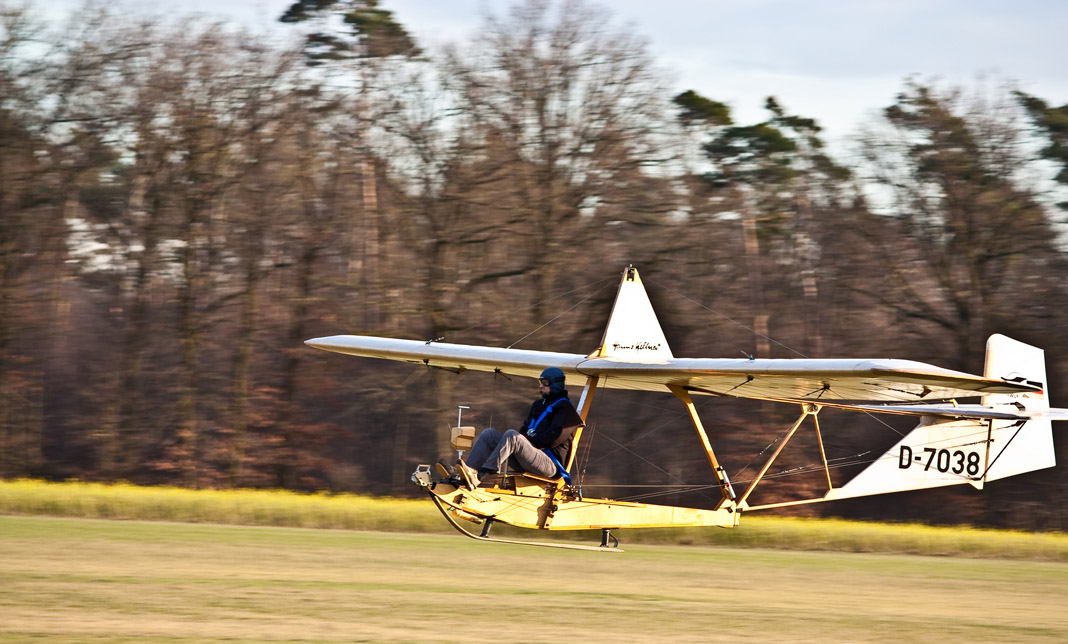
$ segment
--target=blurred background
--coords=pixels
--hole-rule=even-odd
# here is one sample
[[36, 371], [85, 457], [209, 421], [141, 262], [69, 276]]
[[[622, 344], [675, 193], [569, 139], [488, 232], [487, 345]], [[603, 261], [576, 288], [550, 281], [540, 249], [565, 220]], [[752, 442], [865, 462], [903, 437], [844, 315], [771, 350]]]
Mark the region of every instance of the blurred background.
[[[352, 333], [583, 353], [596, 349], [624, 266], [639, 267], [676, 357], [898, 357], [981, 374], [986, 336], [997, 331], [1046, 349], [1051, 402], [1068, 407], [1064, 214], [1068, 204], [1068, 106], [1034, 92], [1026, 79], [990, 76], [961, 84], [929, 76], [901, 76], [895, 95], [831, 142], [817, 118], [776, 97], [772, 80], [762, 90], [761, 109], [739, 110], [712, 89], [683, 86], [636, 25], [591, 2], [519, 0], [485, 6], [469, 31], [423, 43], [385, 0], [314, 0], [253, 4], [241, 15], [153, 13], [117, 3], [41, 6], [0, 0], [0, 476], [223, 488], [258, 487], [415, 495], [408, 478], [415, 465], [450, 455], [447, 430], [463, 404], [467, 423], [511, 428], [522, 420], [536, 385], [485, 374], [458, 374], [317, 352], [302, 344], [313, 336]], [[604, 390], [595, 402], [580, 464], [588, 495], [663, 494], [659, 502], [713, 506], [712, 475], [682, 406], [670, 397]], [[791, 510], [865, 518], [904, 518], [1030, 529], [1068, 529], [1068, 470], [1064, 466], [992, 484], [983, 494], [966, 488], [902, 494]], [[706, 398], [697, 402], [714, 445], [735, 482], [744, 482], [797, 414], [792, 407]], [[899, 439], [901, 420], [827, 412], [821, 422], [836, 478], [850, 475]], [[815, 437], [802, 433], [772, 470], [775, 488], [757, 503], [823, 493]], [[1056, 431], [1059, 461], [1068, 461], [1068, 433]]]

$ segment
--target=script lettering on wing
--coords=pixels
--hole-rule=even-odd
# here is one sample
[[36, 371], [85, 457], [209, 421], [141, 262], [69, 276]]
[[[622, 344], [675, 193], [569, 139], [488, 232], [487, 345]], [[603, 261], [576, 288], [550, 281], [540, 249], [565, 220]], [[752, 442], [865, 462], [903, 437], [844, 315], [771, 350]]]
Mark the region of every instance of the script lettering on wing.
[[635, 350], [639, 351], [644, 350], [650, 350], [655, 351], [660, 349], [661, 345], [659, 344], [655, 344], [643, 341], [632, 345], [622, 345], [617, 342], [612, 345], [614, 350]]

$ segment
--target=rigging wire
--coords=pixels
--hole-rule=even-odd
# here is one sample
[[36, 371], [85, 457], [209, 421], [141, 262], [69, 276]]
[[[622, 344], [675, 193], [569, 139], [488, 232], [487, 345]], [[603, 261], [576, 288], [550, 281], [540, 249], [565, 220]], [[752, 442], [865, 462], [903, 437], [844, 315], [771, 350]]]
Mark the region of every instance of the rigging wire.
[[[585, 436], [579, 457], [577, 460], [581, 464], [577, 480], [579, 481], [578, 486], [580, 491], [585, 479], [587, 468], [592, 450], [593, 439], [597, 433], [596, 423], [592, 423], [586, 426], [588, 436]], [[605, 376], [603, 382], [599, 385], [606, 389], [609, 378]], [[590, 406], [590, 411], [592, 411], [592, 401], [587, 401]], [[573, 471], [576, 468], [572, 467]]]
[[874, 420], [875, 420], [886, 428], [903, 438], [907, 434], [900, 431], [877, 416], [871, 412], [865, 411], [861, 413], [863, 413]]
[[431, 383], [434, 393], [434, 397], [437, 402], [437, 413], [441, 415], [445, 421], [446, 429], [451, 431], [451, 412], [446, 410], [443, 406], [443, 402], [442, 397], [434, 376], [433, 369], [428, 363], [426, 366], [426, 373]]
[[[580, 305], [591, 299], [602, 291], [606, 286], [609, 278], [593, 284], [600, 284], [600, 288], [588, 295], [560, 313], [507, 346], [506, 348], [511, 349], [516, 345], [540, 330], [551, 324]], [[548, 298], [542, 302], [548, 302], [581, 289], [575, 289], [556, 298]], [[527, 308], [532, 308], [535, 304]]]
[[687, 296], [667, 285], [651, 280], [647, 280], [651, 284], [669, 291], [682, 298], [702, 308], [719, 317], [775, 344], [803, 358], [809, 357], [801, 352], [765, 334], [759, 332], [744, 323], [734, 319], [711, 308]]
[[[592, 488], [647, 488], [655, 491], [620, 497], [620, 501], [635, 501], [672, 495], [682, 492], [699, 492], [707, 490], [720, 490], [724, 485], [717, 483], [691, 484], [679, 482], [675, 483], [645, 484], [592, 484], [585, 486]], [[853, 455], [828, 459], [827, 469], [833, 470], [870, 464], [879, 460], [883, 455], [873, 458], [861, 458], [870, 454], [876, 450], [867, 450]], [[824, 466], [818, 462], [766, 474], [762, 480], [780, 479], [823, 470]], [[736, 478], [731, 482], [737, 485], [750, 484], [753, 479]], [[783, 438], [781, 434], [777, 439], [762, 450], [761, 455]], [[759, 455], [738, 472], [740, 474], [750, 467]], [[625, 446], [620, 446], [641, 459], [646, 460]], [[651, 465], [673, 478], [673, 476], [647, 460]]]
[[[493, 318], [486, 319], [476, 324], [454, 332], [452, 335], [462, 335], [467, 332], [485, 325], [505, 319], [518, 313], [592, 287], [600, 287], [567, 309], [506, 347], [511, 348], [523, 340], [555, 321], [559, 318], [600, 293], [616, 277], [608, 277], [575, 288], [571, 290], [505, 313]], [[431, 382], [437, 403], [437, 413], [445, 418], [446, 428], [451, 430], [451, 412], [442, 406], [443, 402], [431, 365], [427, 364], [427, 373]], [[507, 378], [501, 371], [495, 369], [494, 376], [494, 391], [496, 395], [498, 382], [496, 377], [500, 376]], [[493, 426], [493, 410], [491, 406], [490, 422], [489, 427]], [[444, 336], [436, 338], [431, 341], [438, 341], [445, 340]]]
[[[626, 444], [616, 440], [607, 434], [603, 435], [605, 439], [614, 444], [615, 448], [593, 460], [591, 464], [596, 464], [621, 451], [625, 451], [640, 461], [653, 468], [676, 482], [665, 484], [657, 484], [657, 487], [663, 488], [667, 486], [676, 487], [688, 485], [679, 480], [678, 477], [661, 467], [644, 455], [633, 450], [630, 446], [666, 426], [677, 421], [685, 414], [653, 405], [644, 405], [632, 402], [631, 404], [649, 407], [669, 413], [672, 417], [633, 438]], [[723, 487], [718, 483], [711, 486], [698, 486], [697, 490]], [[666, 445], [661, 449], [667, 449], [672, 445]], [[589, 487], [603, 487], [596, 484]], [[619, 487], [637, 487], [623, 485]], [[670, 494], [674, 492], [665, 492], [664, 494]], [[702, 494], [711, 500], [712, 498]]]
[[578, 305], [588, 300], [605, 288], [607, 283], [617, 279], [613, 276], [582, 285], [571, 290], [524, 306], [481, 321], [468, 327], [452, 332], [452, 335], [462, 335], [470, 331], [489, 324], [495, 323], [513, 316], [518, 313], [530, 310], [536, 307], [584, 290], [596, 286], [600, 287], [596, 291], [565, 311], [508, 346], [510, 348], [552, 322], [565, 313], [573, 309]]
[[[618, 497], [622, 501], [636, 501], [670, 495], [682, 492], [698, 492], [706, 490], [720, 489], [722, 486], [718, 483], [706, 484], [690, 484], [680, 483], [673, 484], [632, 485], [622, 484], [597, 484], [586, 486], [594, 488], [647, 488], [659, 490], [640, 494]], [[763, 480], [778, 479], [823, 470], [822, 464], [812, 464], [764, 475]], [[875, 462], [878, 458], [872, 459], [844, 462], [831, 465], [829, 460], [828, 469], [838, 469]], [[735, 484], [746, 484], [751, 483], [753, 479], [739, 479], [731, 482]], [[834, 460], [853, 458], [871, 453], [871, 450], [859, 454]]]
[[586, 430], [583, 437], [583, 445], [580, 449], [580, 453], [576, 460], [580, 464], [578, 476], [574, 478], [578, 479], [578, 486], [580, 490], [584, 484], [590, 455], [592, 448], [593, 439], [597, 433], [596, 428], [596, 423], [592, 423], [586, 426]]
[[[511, 348], [553, 323], [561, 317], [601, 293], [615, 277], [609, 277], [577, 287], [571, 290], [508, 312], [455, 332], [457, 336], [480, 327], [589, 288], [599, 287], [574, 304], [513, 342], [506, 348]], [[580, 482], [584, 480], [588, 465], [595, 464], [618, 452], [623, 450], [672, 479], [676, 477], [649, 459], [627, 446], [633, 444], [681, 418], [683, 414], [652, 405], [646, 405], [672, 414], [671, 418], [655, 426], [624, 444], [607, 435], [603, 436], [617, 447], [590, 462], [592, 440], [596, 432], [595, 425], [590, 425], [581, 466]], [[725, 320], [761, 337], [803, 358], [809, 357], [787, 345], [694, 299], [665, 284], [650, 280], [649, 282], [674, 294]], [[722, 484], [688, 484], [678, 481], [664, 485], [593, 485], [589, 487], [660, 487], [661, 491], [626, 498], [635, 499], [674, 494], [683, 491], [698, 491], [722, 488]], [[805, 473], [823, 468], [822, 464], [803, 466], [766, 475], [765, 480]], [[737, 472], [743, 474], [763, 455], [781, 441], [790, 430], [784, 430]], [[904, 434], [870, 412], [864, 412], [879, 423], [900, 436]], [[865, 461], [853, 461], [827, 466], [831, 469], [872, 462], [876, 459]], [[441, 397], [436, 381], [428, 365], [428, 371], [435, 393], [435, 397], [440, 401]], [[852, 456], [829, 460], [828, 463], [852, 459], [869, 454], [870, 450]], [[495, 393], [498, 386], [497, 376], [501, 374], [495, 372], [494, 385]], [[439, 406], [439, 412], [445, 416], [448, 425], [448, 414]], [[750, 482], [743, 479], [736, 479], [737, 484]]]

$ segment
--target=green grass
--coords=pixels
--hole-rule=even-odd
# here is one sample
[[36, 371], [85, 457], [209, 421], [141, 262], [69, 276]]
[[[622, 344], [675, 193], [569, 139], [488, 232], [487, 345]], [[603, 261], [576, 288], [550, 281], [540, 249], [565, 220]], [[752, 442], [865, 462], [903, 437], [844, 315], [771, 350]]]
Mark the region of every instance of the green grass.
[[481, 543], [450, 535], [0, 516], [0, 642], [37, 643], [378, 642], [462, 643], [725, 642], [1068, 642], [1068, 615], [1062, 607], [1068, 594], [1068, 565], [1061, 562], [631, 544], [623, 556]]
[[[140, 487], [126, 484], [52, 483], [28, 480], [0, 481], [0, 514], [178, 522], [451, 534], [452, 530], [428, 500], [410, 500], [349, 495], [309, 494], [256, 490], [194, 490], [160, 487]], [[1068, 535], [1061, 533], [1035, 533], [912, 525], [864, 523], [839, 520], [786, 518], [763, 515], [745, 516], [738, 529], [621, 530], [616, 533], [624, 544], [644, 543], [935, 555], [1042, 560], [1068, 562]], [[541, 533], [499, 527], [494, 534], [516, 538], [538, 539], [557, 538], [598, 542], [599, 533]]]

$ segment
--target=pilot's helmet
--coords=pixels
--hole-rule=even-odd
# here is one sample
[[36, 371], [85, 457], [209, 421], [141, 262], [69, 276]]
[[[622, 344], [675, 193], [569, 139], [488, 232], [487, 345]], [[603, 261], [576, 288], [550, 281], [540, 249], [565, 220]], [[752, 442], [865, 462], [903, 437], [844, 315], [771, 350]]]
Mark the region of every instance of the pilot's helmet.
[[539, 378], [539, 383], [543, 385], [548, 385], [551, 394], [561, 393], [565, 391], [565, 386], [566, 380], [564, 372], [559, 367], [549, 367], [543, 370]]

